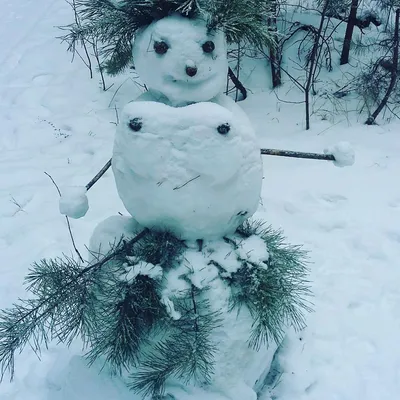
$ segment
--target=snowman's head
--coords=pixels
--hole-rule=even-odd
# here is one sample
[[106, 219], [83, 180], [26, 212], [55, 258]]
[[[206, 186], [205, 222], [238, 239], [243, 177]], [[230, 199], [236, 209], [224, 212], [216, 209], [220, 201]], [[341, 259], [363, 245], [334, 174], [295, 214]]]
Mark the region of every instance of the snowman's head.
[[142, 80], [151, 91], [159, 93], [168, 98], [171, 104], [175, 106], [184, 105], [189, 103], [206, 101], [210, 100], [221, 92], [225, 84], [228, 67], [226, 38], [222, 30], [209, 31], [205, 21], [199, 18], [191, 19], [177, 15], [172, 15], [156, 21], [140, 31], [136, 36], [133, 43], [133, 57], [136, 70]]

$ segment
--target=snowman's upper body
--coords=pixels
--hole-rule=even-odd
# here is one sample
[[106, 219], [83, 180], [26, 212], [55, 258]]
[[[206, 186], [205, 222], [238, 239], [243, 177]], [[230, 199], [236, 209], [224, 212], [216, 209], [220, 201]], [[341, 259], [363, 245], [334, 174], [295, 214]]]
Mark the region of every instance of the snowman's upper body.
[[136, 70], [148, 90], [137, 99], [125, 107], [116, 134], [112, 165], [119, 195], [130, 214], [142, 225], [150, 228], [167, 229], [185, 239], [210, 239], [233, 233], [240, 224], [254, 213], [258, 206], [262, 180], [262, 167], [260, 153], [255, 134], [247, 116], [233, 100], [222, 94], [226, 81], [228, 67], [226, 38], [222, 30], [209, 30], [205, 21], [200, 18], [190, 19], [175, 14], [154, 22], [137, 33], [133, 45], [133, 56]]
[[212, 102], [197, 103], [184, 107], [172, 107], [162, 103], [141, 101], [129, 103], [124, 109], [116, 132], [112, 165], [119, 195], [130, 214], [142, 225], [150, 228], [167, 229], [184, 238], [190, 240], [214, 238], [233, 233], [242, 222], [256, 211], [259, 201], [262, 179], [262, 163], [256, 136], [251, 126], [224, 107]]
[[173, 15], [154, 22], [136, 34], [133, 44], [133, 57], [136, 71], [149, 90], [145, 96], [147, 100], [153, 100], [174, 106], [180, 106], [195, 102], [209, 101], [221, 93], [226, 82], [228, 66], [227, 55], [227, 46], [224, 32], [220, 30], [209, 31], [205, 21], [200, 18], [191, 19], [178, 15]]

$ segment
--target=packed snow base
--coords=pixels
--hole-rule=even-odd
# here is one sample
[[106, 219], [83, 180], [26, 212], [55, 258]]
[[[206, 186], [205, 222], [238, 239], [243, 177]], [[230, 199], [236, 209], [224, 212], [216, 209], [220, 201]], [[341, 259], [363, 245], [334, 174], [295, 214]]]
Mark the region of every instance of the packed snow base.
[[[141, 378], [135, 376], [135, 368], [130, 368], [135, 383], [131, 386], [141, 392], [157, 394], [158, 386], [144, 385], [146, 373], [165, 357], [173, 371], [167, 378], [171, 382], [175, 382], [170, 388], [167, 384], [167, 392], [179, 399], [186, 399], [178, 389], [173, 386], [184, 387], [189, 400], [191, 391], [200, 389], [191, 388], [194, 377], [206, 384], [201, 398], [215, 400], [218, 393], [232, 400], [257, 399], [256, 390], [262, 386], [262, 379], [269, 370], [274, 352], [290, 326], [300, 329], [304, 325], [303, 313], [309, 310], [306, 299], [309, 294], [306, 279], [305, 253], [295, 246], [288, 246], [283, 243], [281, 234], [263, 226], [260, 222], [246, 222], [229, 238], [201, 242], [182, 241], [167, 233], [151, 233], [149, 239], [144, 239], [131, 249], [132, 253], [122, 261], [113, 259], [111, 265], [106, 265], [104, 272], [107, 276], [120, 262], [118, 271], [124, 271], [121, 277], [133, 286], [136, 278], [144, 276], [161, 283], [158, 292], [160, 303], [171, 320], [179, 324], [192, 311], [194, 320], [199, 317], [199, 326], [203, 325], [201, 303], [205, 301], [208, 318], [217, 319], [209, 334], [210, 347], [198, 351], [211, 352], [204, 368], [207, 372], [196, 371], [189, 377], [179, 371], [185, 367], [177, 366], [174, 371], [174, 360], [178, 357], [187, 358], [185, 347], [173, 350], [165, 350], [160, 343], [173, 339], [175, 333], [159, 334], [146, 348], [153, 356], [152, 362], [143, 356], [136, 372]], [[114, 250], [119, 237], [127, 243], [144, 229], [131, 217], [114, 216], [107, 219], [97, 226], [92, 236], [89, 247], [93, 264]], [[187, 310], [180, 302], [186, 302], [194, 290], [196, 294], [197, 310], [190, 305]], [[178, 337], [181, 342], [184, 332], [180, 331]], [[173, 353], [180, 351], [180, 355]]]

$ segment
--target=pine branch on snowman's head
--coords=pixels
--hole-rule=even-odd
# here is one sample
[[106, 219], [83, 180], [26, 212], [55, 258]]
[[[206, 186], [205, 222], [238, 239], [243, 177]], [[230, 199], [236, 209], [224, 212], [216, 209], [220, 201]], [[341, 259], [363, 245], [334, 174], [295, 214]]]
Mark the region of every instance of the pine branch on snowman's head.
[[[227, 67], [226, 43], [246, 42], [258, 48], [272, 43], [266, 20], [269, 14], [269, 6], [271, 0], [82, 0], [75, 0], [76, 23], [61, 28], [69, 32], [61, 38], [68, 42], [70, 50], [74, 50], [76, 45], [85, 40], [98, 42], [103, 67], [108, 74], [115, 75], [121, 72], [131, 64], [132, 58], [140, 76], [146, 85], [154, 91], [159, 91], [162, 83], [166, 85], [167, 89], [163, 85], [163, 93], [173, 102], [177, 93], [198, 93], [192, 98], [188, 98], [187, 102], [209, 100], [221, 90], [226, 77]], [[133, 42], [133, 54], [131, 48]]]

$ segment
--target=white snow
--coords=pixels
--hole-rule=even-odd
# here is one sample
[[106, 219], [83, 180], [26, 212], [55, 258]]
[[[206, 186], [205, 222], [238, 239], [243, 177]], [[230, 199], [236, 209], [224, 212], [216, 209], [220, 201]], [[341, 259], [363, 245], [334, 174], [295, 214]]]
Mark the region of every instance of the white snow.
[[[400, 188], [397, 183], [400, 160], [399, 121], [381, 118], [375, 126], [363, 126], [364, 116], [353, 113], [358, 99], [347, 99], [342, 113], [325, 103], [314, 101], [310, 131], [304, 131], [304, 105], [292, 103], [304, 98], [287, 80], [276, 96], [269, 90], [270, 76], [263, 61], [252, 59], [243, 64], [241, 78], [252, 93], [242, 105], [255, 125], [262, 147], [316, 151], [338, 141], [351, 142], [357, 153], [357, 161], [352, 168], [333, 168], [327, 162], [264, 157], [265, 178], [257, 217], [264, 218], [276, 228], [282, 227], [290, 242], [302, 244], [310, 251], [311, 280], [314, 293], [315, 312], [308, 316], [306, 329], [300, 334], [289, 334], [282, 347], [277, 381], [260, 396], [260, 400], [395, 400], [400, 392], [400, 350], [398, 343], [400, 332], [400, 268]], [[44, 171], [50, 173], [61, 187], [85, 184], [95, 175], [111, 156], [117, 111], [141, 92], [133, 82], [134, 74], [106, 80], [113, 87], [105, 93], [98, 87], [99, 75], [90, 81], [88, 72], [78, 59], [71, 64], [70, 56], [54, 37], [61, 33], [52, 27], [72, 22], [68, 3], [45, 0], [25, 0], [21, 2], [3, 2], [0, 23], [0, 245], [2, 253], [0, 288], [0, 308], [9, 307], [19, 297], [26, 297], [22, 283], [31, 263], [42, 258], [70, 254], [72, 247], [65, 221], [58, 209], [58, 195]], [[43, 351], [40, 361], [29, 347], [16, 356], [16, 376], [12, 384], [6, 378], [0, 385], [0, 400], [141, 400], [126, 388], [123, 378], [111, 377], [101, 361], [89, 368], [82, 358], [81, 344], [78, 340], [69, 350], [55, 342]], [[85, 217], [71, 222], [74, 237], [82, 255], [95, 226], [108, 216], [125, 212], [116, 190], [112, 173], [107, 173], [88, 193], [92, 205]], [[318, 90], [339, 87], [353, 66], [338, 67], [337, 59], [333, 73], [321, 72]], [[180, 400], [205, 400], [203, 388], [185, 388], [175, 385], [168, 390]], [[317, 20], [304, 13], [292, 18], [315, 24]], [[228, 396], [220, 392], [211, 394], [207, 400], [229, 400]], [[342, 23], [342, 28], [334, 37], [342, 41], [345, 27]], [[262, 366], [246, 365], [248, 375]], [[283, 57], [293, 59], [297, 56], [294, 50]], [[175, 274], [176, 287], [184, 283]], [[364, 35], [374, 35], [374, 29], [364, 31]], [[52, 122], [59, 130], [55, 130], [43, 120]], [[233, 336], [238, 327], [233, 326], [231, 331]]]
[[265, 265], [264, 262], [267, 262], [269, 258], [269, 254], [264, 242], [259, 236], [253, 235], [248, 238], [243, 240], [239, 243], [239, 247], [237, 251], [240, 258], [244, 260], [248, 260], [253, 263], [260, 265]]
[[233, 251], [231, 246], [225, 242], [220, 240], [207, 243], [207, 248], [205, 249], [209, 254], [209, 259], [213, 260], [220, 265], [223, 265], [227, 275], [228, 276], [237, 271], [241, 267], [241, 263], [238, 259], [238, 255], [236, 251]]
[[219, 277], [218, 269], [214, 266], [209, 264], [207, 258], [201, 252], [192, 250], [188, 250], [185, 254], [185, 261], [187, 267], [190, 271], [189, 278], [193, 285], [199, 289], [207, 288], [211, 282]]
[[[200, 19], [195, 21], [174, 15], [153, 23], [139, 34], [133, 42], [133, 54], [136, 70], [142, 81], [150, 90], [150, 94], [159, 101], [167, 102], [175, 106], [195, 102], [208, 101], [220, 93], [226, 83], [226, 74], [228, 67], [226, 52], [227, 48], [225, 37], [222, 31], [208, 32], [206, 23]], [[154, 42], [164, 41], [168, 46], [168, 50], [165, 54], [159, 55], [154, 50]], [[202, 46], [206, 41], [213, 41], [216, 49], [211, 53], [204, 53]], [[197, 71], [196, 75], [190, 77], [186, 72], [186, 67], [196, 67]]]
[[[112, 165], [119, 194], [127, 210], [142, 225], [149, 228], [168, 229], [184, 239], [192, 240], [217, 238], [234, 232], [241, 223], [255, 212], [258, 206], [262, 181], [262, 165], [259, 147], [253, 128], [228, 110], [215, 103], [197, 103], [184, 107], [174, 108], [164, 104], [144, 101], [129, 103], [122, 111], [115, 139]], [[132, 128], [132, 120], [137, 124]]]
[[86, 194], [87, 190], [84, 186], [76, 186], [74, 187], [66, 187], [61, 190], [61, 196], [59, 202], [59, 207], [60, 213], [72, 218], [78, 219], [86, 215], [89, 208], [88, 198]]
[[335, 161], [333, 161], [333, 164], [338, 167], [344, 167], [353, 165], [355, 161], [355, 154], [354, 150], [351, 145], [347, 142], [341, 142], [327, 148], [323, 150], [325, 154], [331, 154], [335, 157]]
[[[136, 235], [143, 229], [134, 219], [127, 216], [121, 216], [111, 216], [107, 218], [94, 227], [92, 235], [90, 236], [89, 245], [89, 260], [96, 261], [116, 247], [122, 239], [128, 240], [132, 238]], [[137, 260], [132, 260], [133, 265]]]
[[157, 279], [155, 280], [161, 279], [163, 275], [163, 271], [161, 266], [152, 264], [153, 263], [149, 263], [142, 261], [140, 261], [133, 265], [126, 265], [126, 269], [127, 273], [124, 279], [128, 281], [133, 281], [138, 275], [142, 275], [147, 276], [152, 279]]
[[161, 301], [165, 306], [167, 310], [168, 315], [173, 319], [175, 320], [179, 320], [181, 317], [181, 313], [175, 310], [175, 307], [173, 302], [167, 295], [163, 295], [165, 296], [162, 296]]

